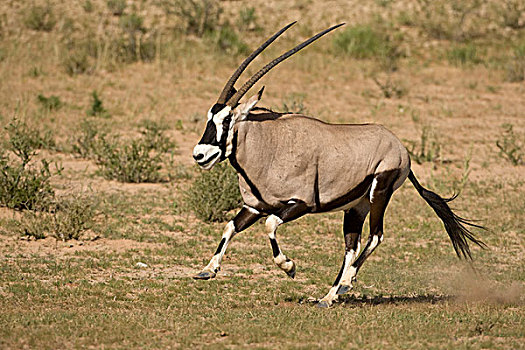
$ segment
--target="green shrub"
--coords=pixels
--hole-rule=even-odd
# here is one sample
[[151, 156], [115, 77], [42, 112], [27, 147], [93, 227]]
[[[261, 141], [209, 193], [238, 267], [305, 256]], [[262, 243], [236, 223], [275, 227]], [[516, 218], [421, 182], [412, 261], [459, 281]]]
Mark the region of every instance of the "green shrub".
[[308, 114], [307, 108], [304, 104], [305, 94], [290, 94], [283, 100], [282, 104], [281, 111], [285, 113], [304, 114]]
[[390, 98], [394, 97], [396, 98], [400, 98], [406, 95], [408, 91], [407, 87], [398, 80], [392, 80], [389, 75], [385, 82], [380, 82], [375, 76], [373, 79], [376, 84], [381, 90], [382, 93], [385, 98]]
[[101, 131], [99, 124], [93, 120], [84, 119], [80, 125], [80, 134], [72, 139], [72, 152], [83, 158], [94, 159], [97, 152], [97, 148], [99, 144], [99, 139], [105, 137], [106, 133]]
[[505, 80], [511, 82], [521, 82], [525, 80], [525, 43], [523, 43], [517, 46], [516, 46], [514, 50], [514, 54], [506, 65], [505, 74]]
[[77, 194], [72, 196], [57, 198], [50, 206], [49, 211], [25, 211], [22, 215], [21, 220], [15, 220], [14, 224], [15, 230], [22, 236], [31, 237], [35, 239], [40, 239], [52, 236], [59, 240], [66, 241], [72, 239], [78, 239], [82, 238], [82, 234], [88, 230], [93, 226], [96, 209], [95, 200], [86, 196]]
[[63, 105], [63, 104], [58, 96], [52, 95], [48, 97], [43, 96], [45, 95], [40, 94], [36, 97], [38, 101], [46, 111], [50, 111], [59, 110]]
[[349, 56], [358, 59], [374, 59], [378, 61], [380, 68], [389, 71], [396, 71], [399, 59], [403, 57], [404, 53], [401, 47], [403, 39], [402, 35], [392, 27], [382, 24], [378, 24], [376, 29], [369, 25], [358, 25], [347, 28], [342, 32], [335, 36], [332, 42], [333, 48], [335, 53]]
[[167, 15], [174, 15], [181, 24], [186, 34], [202, 37], [217, 30], [219, 26], [219, 19], [222, 12], [222, 8], [217, 0], [161, 0], [161, 3]]
[[232, 27], [228, 26], [222, 26], [219, 30], [212, 33], [209, 37], [219, 51], [233, 55], [244, 55], [249, 53], [249, 49], [247, 45], [237, 34]]
[[367, 25], [359, 25], [346, 28], [346, 29], [334, 37], [333, 42], [333, 46], [336, 52], [348, 55], [354, 58], [361, 59], [371, 58], [380, 55], [384, 51], [385, 41], [382, 35]]
[[97, 44], [90, 33], [89, 35], [81, 39], [68, 41], [63, 44], [61, 62], [61, 64], [67, 74], [71, 76], [79, 74], [90, 74], [95, 70], [98, 53]]
[[474, 64], [478, 64], [483, 62], [478, 49], [475, 45], [471, 44], [464, 44], [466, 45], [454, 46], [447, 51], [447, 58], [450, 63], [456, 66], [464, 66]]
[[405, 140], [408, 144], [407, 150], [409, 154], [411, 159], [415, 161], [419, 164], [423, 164], [425, 162], [434, 162], [440, 159], [441, 151], [441, 146], [432, 130], [429, 126], [423, 126], [419, 143], [415, 141]]
[[127, 6], [126, 1], [127, 0], [107, 0], [106, 4], [111, 13], [115, 16], [121, 16], [124, 12]]
[[138, 183], [147, 182], [158, 182], [162, 180], [160, 171], [163, 160], [162, 154], [151, 150], [151, 145], [147, 143], [144, 139], [135, 139], [128, 141], [124, 141], [117, 139], [109, 140], [105, 138], [101, 138], [96, 148], [96, 153], [95, 158], [101, 175], [108, 179], [112, 179], [122, 182]]
[[27, 28], [38, 31], [43, 31], [50, 32], [55, 26], [57, 21], [52, 8], [49, 2], [47, 5], [43, 6], [34, 5], [27, 9], [27, 12], [24, 17], [24, 23]]
[[237, 27], [242, 30], [246, 30], [253, 31], [261, 29], [257, 23], [257, 18], [256, 11], [255, 7], [242, 7], [239, 13], [239, 16], [237, 20]]
[[94, 10], [94, 6], [91, 0], [85, 0], [83, 4], [82, 5], [83, 10], [87, 13], [92, 13]]
[[96, 90], [94, 90], [91, 95], [92, 99], [92, 101], [90, 106], [87, 111], [87, 115], [90, 116], [97, 116], [106, 117], [106, 118], [110, 116], [106, 109], [103, 107], [103, 103], [101, 99], [100, 99]]
[[[53, 174], [50, 169], [50, 164], [47, 160], [42, 159], [38, 167], [32, 160], [41, 144], [39, 138], [35, 137], [35, 132], [29, 129], [26, 124], [22, 123], [15, 118], [6, 128], [9, 138], [6, 148], [2, 147], [0, 150], [0, 205], [10, 208], [19, 210], [26, 209], [46, 209], [54, 195], [54, 192], [49, 182], [50, 179]], [[57, 168], [57, 174], [61, 171]], [[11, 152], [14, 156], [9, 156]]]
[[506, 0], [497, 8], [498, 16], [501, 20], [501, 24], [503, 27], [507, 27], [518, 30], [524, 28], [525, 24], [521, 23], [520, 21], [522, 17], [525, 12], [525, 3], [521, 0]]
[[484, 0], [418, 0], [418, 5], [416, 10], [414, 16], [419, 27], [429, 36], [436, 39], [443, 39], [464, 42], [475, 37], [483, 35], [487, 27], [487, 16], [481, 15]]
[[146, 120], [142, 122], [142, 128], [141, 133], [143, 137], [145, 145], [151, 150], [153, 150], [164, 153], [174, 149], [176, 147], [175, 143], [166, 136], [164, 132], [167, 128], [167, 126], [151, 120]]
[[520, 141], [520, 137], [517, 136], [514, 132], [512, 124], [503, 124], [502, 127], [504, 130], [501, 136], [496, 142], [496, 146], [499, 148], [501, 156], [509, 161], [514, 165], [519, 165], [523, 163], [524, 156], [523, 147], [523, 141]]
[[227, 219], [227, 213], [232, 210], [238, 208], [242, 205], [242, 200], [240, 194], [237, 175], [232, 167], [228, 164], [224, 162], [216, 165], [211, 171], [201, 171], [190, 187], [184, 193], [184, 202], [187, 209], [193, 211], [196, 217], [206, 222], [223, 221]]

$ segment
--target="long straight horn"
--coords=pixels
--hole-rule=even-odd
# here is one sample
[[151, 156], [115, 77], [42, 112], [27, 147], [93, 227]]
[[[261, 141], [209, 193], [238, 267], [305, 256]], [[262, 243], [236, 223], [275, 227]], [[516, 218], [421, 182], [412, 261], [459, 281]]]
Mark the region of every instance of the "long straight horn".
[[275, 66], [286, 59], [299, 51], [324, 35], [337, 28], [345, 24], [346, 23], [341, 23], [325, 30], [321, 32], [292, 49], [275, 59], [269, 63], [260, 70], [247, 81], [229, 100], [226, 104], [232, 107], [235, 107], [246, 92], [260, 79]]
[[286, 26], [276, 33], [265, 42], [257, 49], [248, 56], [232, 75], [226, 84], [217, 102], [217, 103], [221, 104], [225, 104], [227, 100], [230, 96], [235, 83], [240, 76], [252, 60], [256, 58], [262, 51], [274, 41], [283, 33], [293, 25], [297, 22], [295, 21]]

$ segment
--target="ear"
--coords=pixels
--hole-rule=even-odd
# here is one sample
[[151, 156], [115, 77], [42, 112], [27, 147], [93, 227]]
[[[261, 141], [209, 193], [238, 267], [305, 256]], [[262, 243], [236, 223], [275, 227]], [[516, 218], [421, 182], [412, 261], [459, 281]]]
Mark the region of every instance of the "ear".
[[249, 113], [252, 108], [259, 102], [262, 96], [264, 89], [264, 85], [257, 94], [251, 97], [245, 102], [240, 104], [235, 108], [233, 112], [234, 116], [237, 121], [244, 120]]

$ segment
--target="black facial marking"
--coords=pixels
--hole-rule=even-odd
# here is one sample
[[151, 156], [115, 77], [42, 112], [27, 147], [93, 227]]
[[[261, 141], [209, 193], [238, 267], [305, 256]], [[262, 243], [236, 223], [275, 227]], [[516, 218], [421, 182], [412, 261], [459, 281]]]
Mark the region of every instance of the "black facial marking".
[[220, 161], [222, 161], [226, 159], [225, 157], [227, 144], [228, 131], [229, 131], [230, 124], [232, 120], [232, 115], [230, 114], [224, 118], [222, 126], [222, 130], [221, 139], [219, 142], [219, 146], [222, 152]]
[[217, 132], [215, 124], [213, 120], [209, 120], [207, 123], [205, 130], [201, 139], [198, 144], [206, 144], [218, 146], [217, 137], [216, 139]]
[[224, 245], [226, 241], [226, 239], [224, 238], [222, 238], [217, 249], [215, 253], [215, 255], [219, 254], [221, 252]]

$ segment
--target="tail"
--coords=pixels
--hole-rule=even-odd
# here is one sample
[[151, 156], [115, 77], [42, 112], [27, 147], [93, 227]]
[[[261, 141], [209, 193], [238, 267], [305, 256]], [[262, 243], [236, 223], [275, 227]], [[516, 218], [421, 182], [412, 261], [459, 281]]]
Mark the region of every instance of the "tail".
[[412, 171], [410, 171], [408, 177], [420, 195], [432, 208], [442, 221], [447, 232], [452, 242], [455, 251], [459, 258], [463, 258], [472, 260], [470, 249], [468, 243], [469, 240], [484, 249], [488, 247], [483, 242], [475, 238], [474, 235], [465, 225], [482, 229], [486, 229], [483, 226], [477, 225], [468, 220], [461, 217], [452, 212], [447, 203], [451, 201], [457, 197], [457, 195], [447, 199], [441, 197], [435, 193], [426, 189], [419, 184]]

